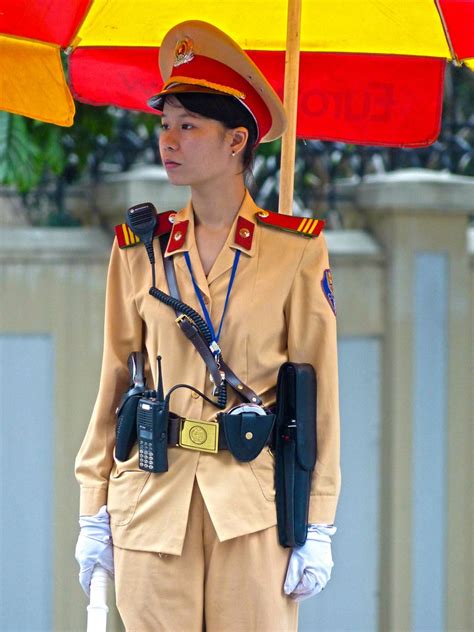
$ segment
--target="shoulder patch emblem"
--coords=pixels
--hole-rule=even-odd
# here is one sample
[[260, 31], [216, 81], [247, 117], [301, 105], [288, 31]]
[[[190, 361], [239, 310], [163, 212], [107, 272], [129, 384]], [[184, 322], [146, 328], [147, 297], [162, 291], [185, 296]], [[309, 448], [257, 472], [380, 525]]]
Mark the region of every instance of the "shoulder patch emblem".
[[291, 216], [263, 210], [256, 213], [256, 216], [259, 223], [282, 230], [290, 232], [297, 233], [309, 238], [316, 237], [321, 233], [325, 223], [323, 220], [311, 218]]
[[[140, 243], [140, 239], [129, 227], [126, 223], [115, 225], [115, 233], [117, 238], [118, 244], [120, 248], [126, 248], [134, 246]], [[176, 213], [175, 211], [168, 211], [166, 212], [158, 213], [157, 218], [157, 224], [154, 231], [154, 236], [156, 237], [171, 231]]]
[[336, 316], [336, 302], [335, 300], [333, 283], [331, 270], [327, 268], [324, 272], [323, 277], [321, 281], [321, 286], [324, 294], [331, 308]]

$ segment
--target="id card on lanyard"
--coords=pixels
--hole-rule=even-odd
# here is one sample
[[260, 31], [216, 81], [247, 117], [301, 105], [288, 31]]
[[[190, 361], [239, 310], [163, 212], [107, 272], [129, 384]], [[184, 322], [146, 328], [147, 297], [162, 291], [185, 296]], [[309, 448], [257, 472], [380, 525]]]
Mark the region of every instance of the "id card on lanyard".
[[185, 260], [189, 270], [194, 289], [202, 310], [205, 319], [211, 333], [212, 340], [209, 346], [217, 361], [217, 359], [221, 352], [219, 345], [219, 341], [232, 289], [235, 280], [238, 264], [240, 259], [241, 251], [236, 249], [229, 283], [227, 289], [225, 301], [218, 329], [216, 334], [208, 309], [205, 304], [203, 295], [195, 279], [188, 251], [184, 253]]

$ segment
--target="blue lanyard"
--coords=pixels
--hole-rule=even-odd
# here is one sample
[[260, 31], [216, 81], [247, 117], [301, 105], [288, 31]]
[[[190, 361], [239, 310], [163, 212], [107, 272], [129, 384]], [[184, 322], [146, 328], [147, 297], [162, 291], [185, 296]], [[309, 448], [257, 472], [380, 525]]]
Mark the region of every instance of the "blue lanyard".
[[193, 272], [190, 258], [188, 252], [184, 253], [185, 260], [189, 270], [196, 295], [200, 304], [207, 324], [211, 333], [212, 343], [210, 346], [211, 350], [216, 356], [220, 354], [220, 349], [218, 343], [221, 333], [225, 315], [228, 305], [231, 292], [234, 282], [241, 253], [241, 250], [236, 250], [230, 278], [225, 300], [224, 306], [217, 334], [216, 336], [213, 324], [211, 320], [209, 312], [205, 304], [202, 293], [195, 279]]

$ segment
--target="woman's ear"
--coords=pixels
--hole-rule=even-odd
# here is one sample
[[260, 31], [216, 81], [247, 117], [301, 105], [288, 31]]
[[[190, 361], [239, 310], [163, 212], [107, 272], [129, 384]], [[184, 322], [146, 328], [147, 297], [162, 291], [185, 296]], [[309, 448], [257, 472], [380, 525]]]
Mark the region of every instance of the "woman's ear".
[[244, 127], [240, 127], [229, 130], [230, 136], [230, 148], [232, 156], [236, 156], [244, 150], [248, 140], [249, 134], [248, 130]]

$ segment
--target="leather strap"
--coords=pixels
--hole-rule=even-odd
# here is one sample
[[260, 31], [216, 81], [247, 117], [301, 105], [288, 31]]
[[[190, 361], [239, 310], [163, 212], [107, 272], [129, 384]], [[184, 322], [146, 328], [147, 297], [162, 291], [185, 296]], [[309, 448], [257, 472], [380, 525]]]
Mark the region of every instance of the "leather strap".
[[204, 361], [216, 386], [220, 385], [222, 380], [222, 376], [218, 366], [212, 353], [197, 328], [190, 319], [183, 315], [182, 315], [177, 322], [180, 328], [192, 343]]
[[[178, 321], [179, 326], [195, 347], [203, 359], [217, 387], [221, 381], [220, 371], [214, 357], [205, 341], [203, 339], [198, 329], [192, 324], [190, 320], [185, 317]], [[262, 401], [257, 394], [238, 378], [237, 376], [221, 358], [220, 363], [220, 368], [224, 372], [225, 378], [228, 383], [238, 395], [250, 402], [260, 405]], [[169, 234], [160, 235], [160, 244], [165, 274], [167, 281], [170, 295], [181, 302], [181, 298], [175, 272], [173, 257], [165, 257], [164, 254], [166, 250], [169, 237]], [[176, 312], [178, 316], [180, 312]]]
[[[208, 346], [200, 334], [199, 330], [191, 320], [177, 310], [175, 310], [178, 317], [182, 316], [176, 323], [194, 346], [204, 361], [214, 382], [217, 387], [221, 384], [222, 378], [221, 373], [213, 355]], [[170, 232], [159, 236], [160, 244], [165, 274], [170, 294], [172, 297], [181, 302], [181, 298], [178, 287], [174, 265], [173, 258], [164, 256], [167, 246]]]
[[164, 266], [165, 274], [167, 281], [170, 294], [172, 297], [178, 300], [181, 300], [175, 272], [173, 257], [164, 257], [170, 233], [160, 235], [160, 243], [163, 262]]

